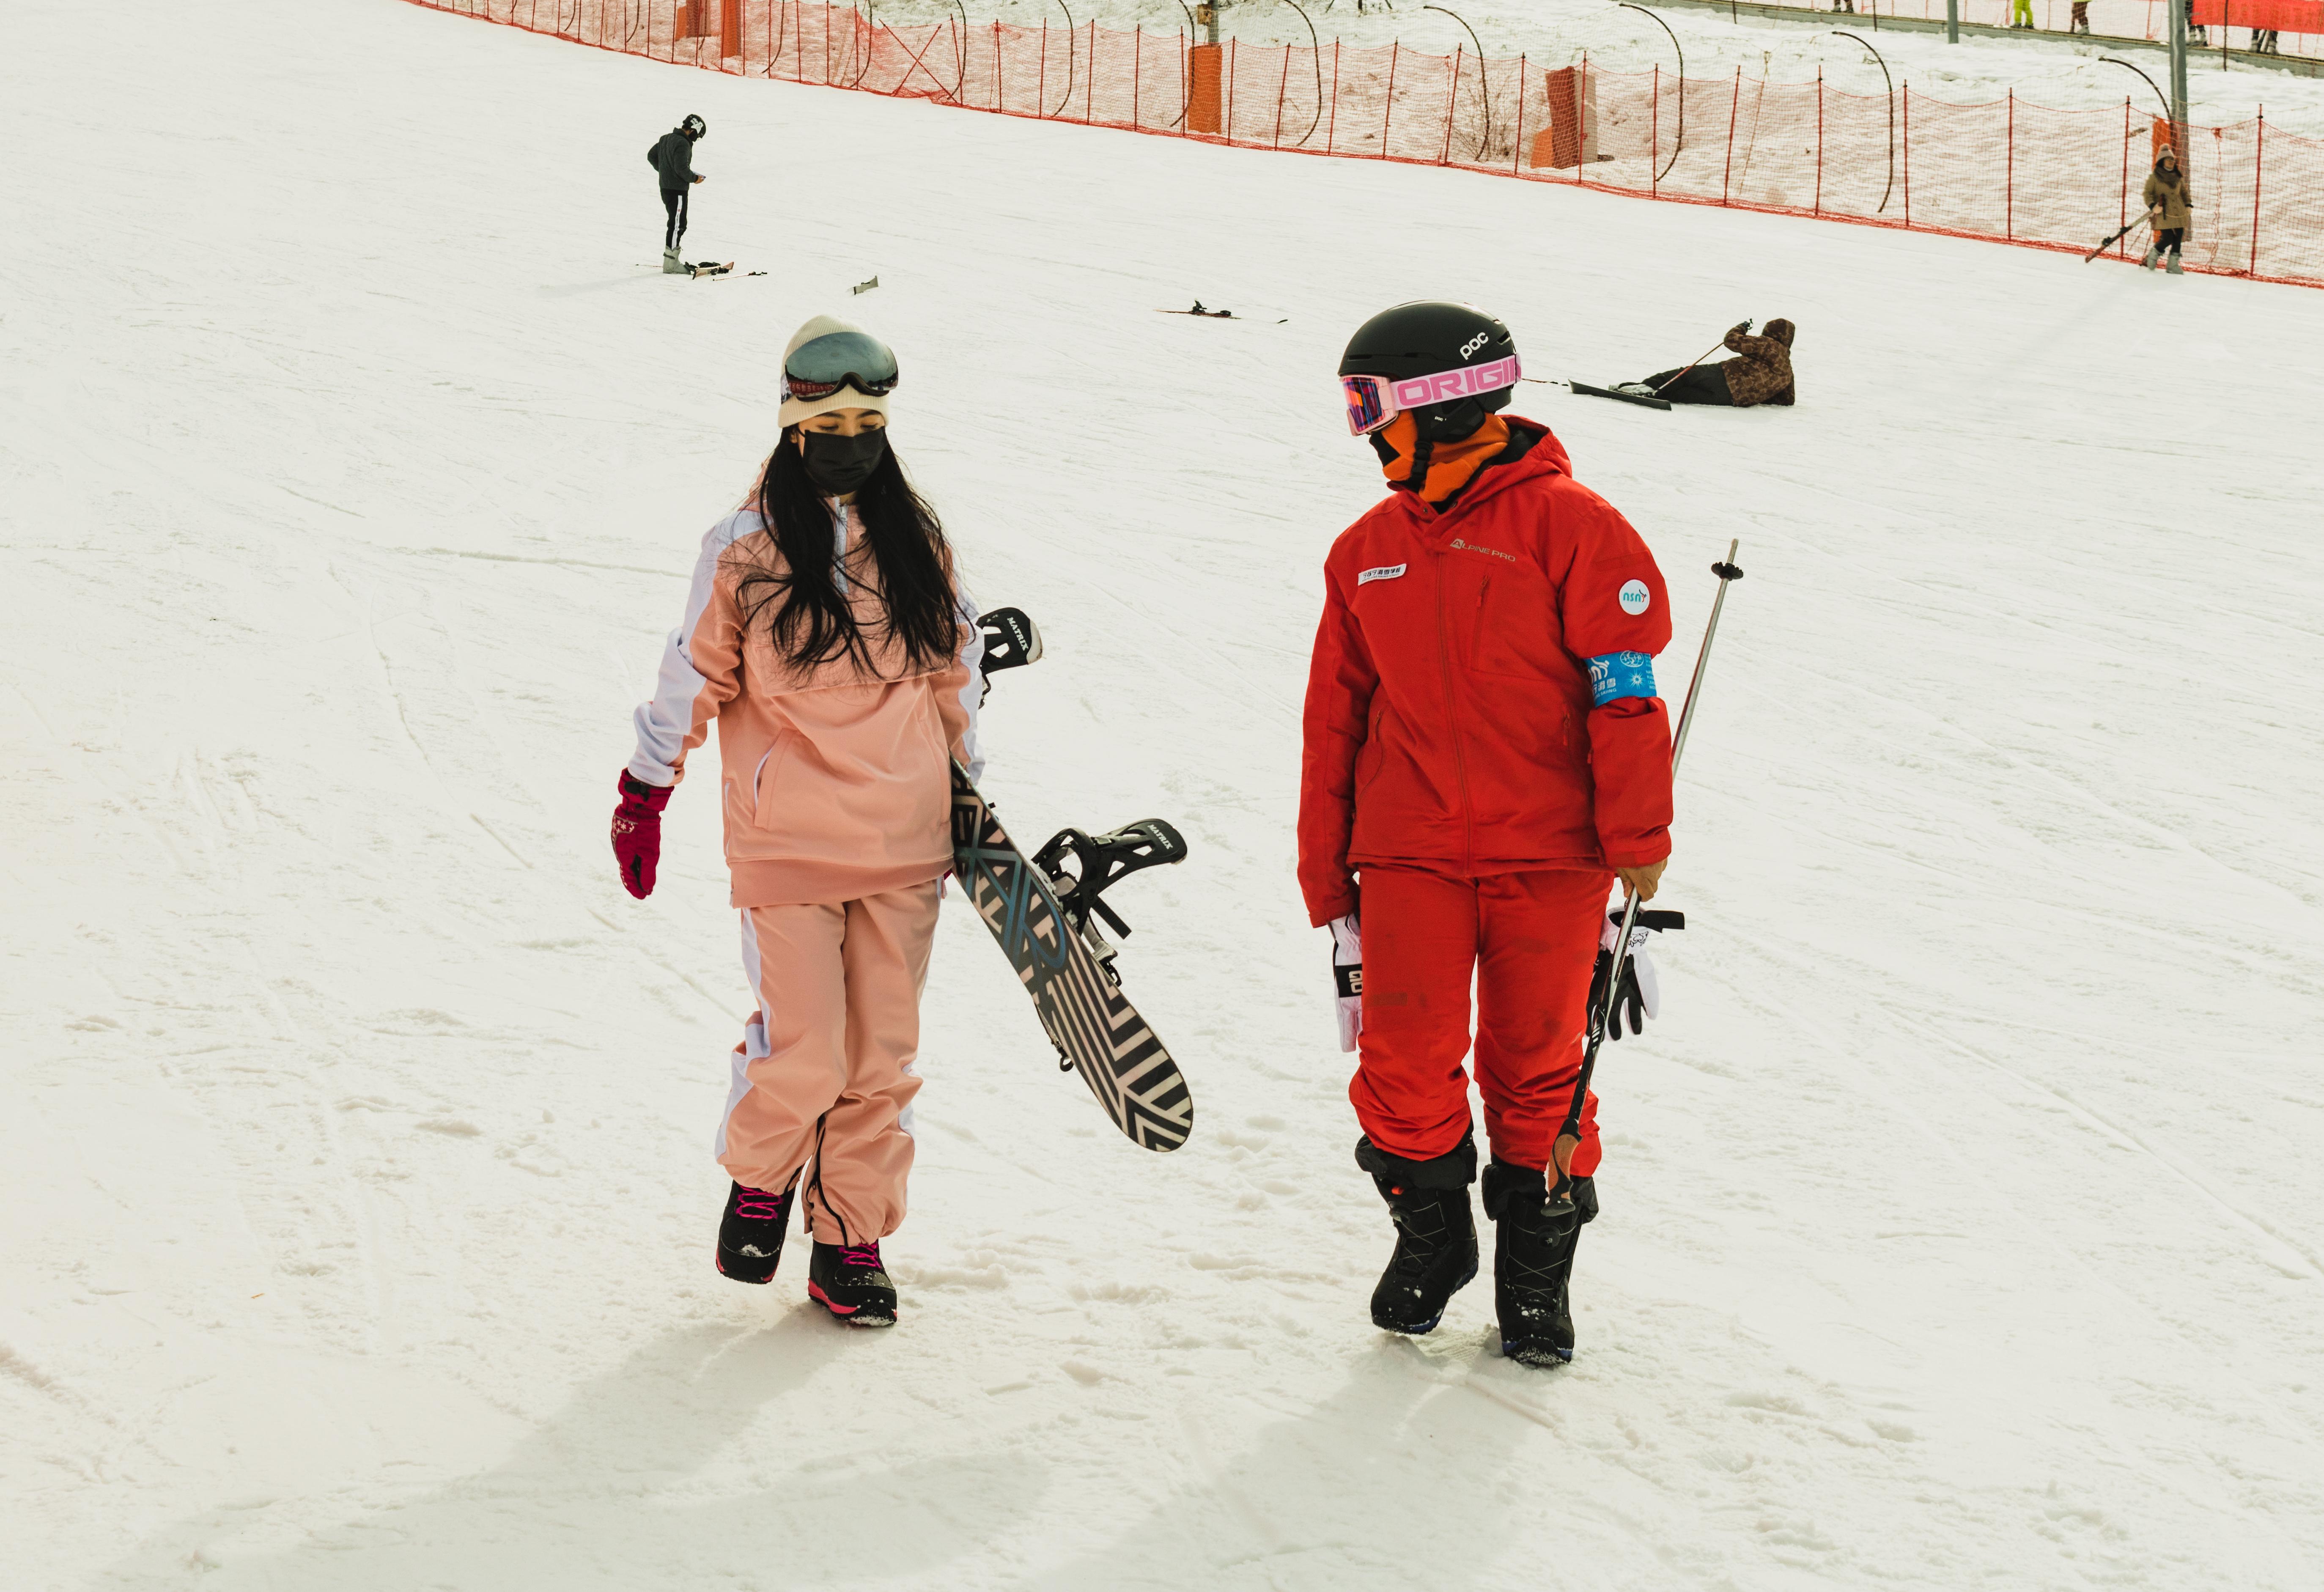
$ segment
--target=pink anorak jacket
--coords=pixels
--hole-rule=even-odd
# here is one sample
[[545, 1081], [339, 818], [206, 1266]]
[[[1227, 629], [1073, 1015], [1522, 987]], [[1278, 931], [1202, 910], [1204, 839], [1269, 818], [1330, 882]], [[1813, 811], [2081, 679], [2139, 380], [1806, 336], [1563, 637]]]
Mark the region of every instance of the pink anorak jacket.
[[783, 570], [782, 557], [754, 507], [736, 511], [706, 534], [693, 575], [683, 623], [669, 638], [654, 696], [635, 711], [637, 749], [628, 770], [643, 783], [668, 787], [683, 778], [687, 753], [702, 743], [715, 717], [722, 766], [724, 846], [737, 908], [852, 901], [935, 879], [951, 868], [949, 759], [982, 773], [974, 730], [982, 645], [973, 605], [961, 600], [961, 644], [944, 666], [913, 672], [898, 646], [884, 638], [881, 603], [862, 579], [871, 562], [853, 509], [834, 508], [835, 573], [872, 647], [870, 675], [846, 658], [800, 671], [779, 659], [761, 623], [746, 633], [736, 588], [752, 569]]

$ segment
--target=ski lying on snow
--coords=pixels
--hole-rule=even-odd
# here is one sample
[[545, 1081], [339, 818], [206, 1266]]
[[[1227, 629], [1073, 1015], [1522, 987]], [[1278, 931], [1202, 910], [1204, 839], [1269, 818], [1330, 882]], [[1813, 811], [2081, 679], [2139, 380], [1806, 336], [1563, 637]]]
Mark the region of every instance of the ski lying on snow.
[[1602, 397], [1661, 410], [1668, 410], [1673, 407], [1669, 401], [1656, 397], [1629, 393], [1574, 382], [1568, 382], [1569, 388], [1575, 394]]
[[1228, 310], [1206, 308], [1197, 299], [1189, 309], [1160, 309], [1161, 313], [1211, 318], [1232, 319], [1243, 318]]

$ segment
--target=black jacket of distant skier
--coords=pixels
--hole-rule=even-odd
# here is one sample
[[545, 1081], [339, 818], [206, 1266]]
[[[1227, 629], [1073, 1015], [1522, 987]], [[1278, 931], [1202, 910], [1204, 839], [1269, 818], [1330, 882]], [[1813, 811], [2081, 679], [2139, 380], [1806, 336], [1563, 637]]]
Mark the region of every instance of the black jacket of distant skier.
[[683, 191], [695, 179], [690, 158], [694, 141], [679, 129], [674, 129], [659, 139], [649, 152], [649, 162], [658, 173], [661, 189], [665, 193]]

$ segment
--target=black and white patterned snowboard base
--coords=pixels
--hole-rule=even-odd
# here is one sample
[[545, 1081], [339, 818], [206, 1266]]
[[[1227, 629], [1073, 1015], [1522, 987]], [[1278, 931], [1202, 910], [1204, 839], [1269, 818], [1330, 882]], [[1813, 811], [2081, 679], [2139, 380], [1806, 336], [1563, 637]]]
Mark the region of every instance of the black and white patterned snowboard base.
[[1185, 1142], [1192, 1129], [1192, 1095], [1174, 1060], [1082, 936], [1074, 933], [1048, 881], [1011, 841], [957, 761], [953, 766], [952, 825], [956, 870], [972, 904], [1015, 968], [1060, 1056], [1078, 1072], [1114, 1125], [1133, 1142], [1154, 1151], [1171, 1151]]

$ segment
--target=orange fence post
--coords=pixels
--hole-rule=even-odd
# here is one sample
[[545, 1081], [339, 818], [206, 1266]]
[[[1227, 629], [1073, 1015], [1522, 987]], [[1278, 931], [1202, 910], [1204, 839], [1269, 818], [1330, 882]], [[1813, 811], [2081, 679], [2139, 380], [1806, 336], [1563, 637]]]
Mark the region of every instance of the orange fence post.
[[1903, 137], [1904, 221], [1907, 230], [1911, 225], [1911, 190], [1909, 149], [1910, 105], [1909, 78], [1904, 87], [1903, 100]]
[[1191, 84], [1185, 120], [1187, 132], [1217, 134], [1221, 130], [1222, 46], [1204, 42], [1190, 46]]
[[2260, 226], [2260, 204], [2264, 133], [2264, 114], [2263, 105], [2258, 111], [2255, 133], [2254, 209], [2250, 252], [2250, 274], [2256, 276], [2256, 253]]
[[[2132, 127], [2133, 119], [2131, 99], [2126, 95], [2120, 206], [2117, 223], [2126, 230], [2128, 226], [2126, 207], [2127, 189], [2127, 159], [2133, 135]], [[2118, 238], [2116, 244], [2117, 257], [2125, 257], [2125, 250]]]
[[1048, 26], [1045, 15], [1042, 24], [1038, 79], [1037, 88], [1037, 114], [1044, 117], [1048, 115], [1046, 93], [1046, 69], [1047, 40]]
[[1824, 148], [1824, 91], [1822, 69], [1819, 67], [1816, 87], [1817, 92], [1817, 127], [1814, 214], [1821, 216], [1821, 189]]
[[2006, 133], [2005, 239], [2014, 241], [2014, 87], [2007, 93], [2007, 118]]
[[1578, 138], [1575, 166], [1577, 184], [1587, 180], [1587, 167], [1590, 162], [1589, 111], [1591, 104], [1588, 55], [1585, 47], [1574, 79], [1574, 87]]
[[1392, 116], [1393, 95], [1398, 55], [1400, 48], [1400, 41], [1392, 41], [1391, 67], [1388, 80], [1386, 99], [1384, 105], [1383, 124], [1379, 158], [1388, 159], [1388, 129]]
[[1579, 91], [1575, 69], [1570, 67], [1546, 71], [1545, 75], [1545, 97], [1549, 112], [1549, 127], [1536, 133], [1531, 161], [1536, 168], [1547, 167], [1554, 170], [1580, 165], [1582, 96]]
[[1279, 149], [1285, 93], [1287, 87], [1288, 47], [1283, 47], [1283, 69], [1279, 78], [1277, 112], [1272, 143], [1274, 147]]
[[1341, 41], [1335, 35], [1330, 119], [1327, 133], [1326, 154], [1331, 154], [1335, 137], [1336, 119], [1336, 97], [1339, 76]]
[[1517, 79], [1517, 124], [1512, 145], [1512, 174], [1517, 174], [1521, 151], [1523, 147], [1524, 120], [1526, 71], [1526, 58], [1521, 53]]
[[1224, 135], [1231, 143], [1234, 136], [1234, 101], [1237, 85], [1239, 57], [1239, 39], [1231, 39], [1227, 46], [1224, 121], [1222, 130]]
[[1725, 170], [1722, 178], [1722, 206], [1729, 204], [1733, 163], [1732, 159], [1732, 147], [1739, 105], [1739, 91], [1741, 67], [1738, 65], [1730, 106], [1730, 125], [1727, 148]]
[[1447, 109], [1442, 149], [1440, 152], [1440, 164], [1448, 163], [1453, 116], [1457, 102], [1457, 92], [1461, 64], [1464, 57], [1457, 51], [1456, 57], [1449, 63], [1450, 72]]
[[1180, 115], [1176, 120], [1178, 133], [1183, 139], [1191, 130], [1189, 124], [1192, 110], [1193, 84], [1189, 31], [1182, 28], [1177, 37], [1180, 45], [1182, 89]]
[[[1659, 100], [1659, 69], [1657, 63], [1653, 69], [1650, 114], [1650, 143], [1649, 157], [1650, 195], [1658, 195], [1659, 139], [1658, 127]], [[1680, 91], [1683, 92], [1683, 81], [1682, 78]]]
[[1089, 81], [1085, 89], [1084, 119], [1085, 125], [1091, 123], [1093, 105], [1093, 92], [1096, 67], [1097, 23], [1093, 19], [1090, 24], [1092, 50], [1088, 73]]

